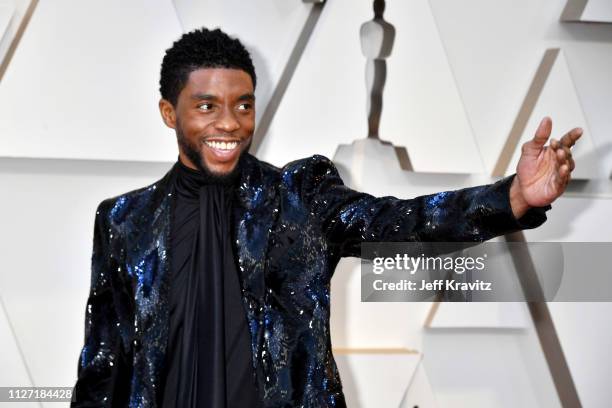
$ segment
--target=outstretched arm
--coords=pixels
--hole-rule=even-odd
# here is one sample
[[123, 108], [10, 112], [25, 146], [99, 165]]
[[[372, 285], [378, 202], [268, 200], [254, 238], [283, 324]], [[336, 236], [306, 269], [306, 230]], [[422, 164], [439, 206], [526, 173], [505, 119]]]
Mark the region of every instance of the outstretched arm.
[[533, 140], [524, 144], [516, 173], [491, 184], [421, 196], [411, 199], [399, 199], [395, 197], [376, 197], [350, 189], [344, 185], [336, 169], [329, 159], [317, 155], [311, 159], [314, 163], [303, 181], [311, 195], [310, 199], [312, 212], [320, 222], [329, 243], [339, 256], [360, 256], [360, 243], [365, 242], [482, 242], [497, 236], [520, 230], [538, 227], [546, 220], [545, 212], [551, 208], [550, 204], [561, 195], [569, 181], [571, 172], [575, 167], [570, 150], [582, 133], [581, 129], [574, 129], [566, 134], [560, 142], [553, 140], [550, 146], [544, 146], [551, 132], [551, 121], [546, 117], [540, 125]]
[[506, 177], [492, 184], [421, 196], [411, 199], [401, 199], [391, 196], [377, 197], [353, 190], [345, 186], [332, 162], [323, 156], [312, 156], [311, 166], [307, 166], [302, 181], [302, 193], [310, 204], [311, 212], [320, 225], [333, 252], [338, 256], [360, 256], [361, 242], [481, 242], [506, 233], [522, 229], [537, 227], [546, 220], [545, 212], [549, 207], [528, 209], [519, 220], [514, 215], [510, 205], [509, 190], [515, 176]]

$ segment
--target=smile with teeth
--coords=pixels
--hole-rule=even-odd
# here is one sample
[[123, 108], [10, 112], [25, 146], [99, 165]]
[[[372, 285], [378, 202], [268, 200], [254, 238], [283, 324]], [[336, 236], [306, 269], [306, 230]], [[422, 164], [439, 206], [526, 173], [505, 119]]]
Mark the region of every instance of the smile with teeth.
[[222, 150], [230, 151], [234, 149], [238, 146], [239, 142], [235, 141], [226, 142], [216, 141], [205, 141], [206, 145], [210, 147], [215, 149]]

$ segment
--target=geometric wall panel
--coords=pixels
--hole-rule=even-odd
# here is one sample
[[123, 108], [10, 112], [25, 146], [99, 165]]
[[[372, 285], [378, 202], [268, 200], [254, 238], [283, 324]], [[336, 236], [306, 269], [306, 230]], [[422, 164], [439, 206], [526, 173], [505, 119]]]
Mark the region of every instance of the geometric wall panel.
[[474, 134], [481, 152], [487, 173], [491, 174], [542, 56], [538, 24], [546, 27], [553, 18], [545, 19], [542, 4], [551, 0], [536, 0], [539, 6], [531, 6], [534, 0], [518, 0], [514, 2], [492, 2], [485, 0], [468, 0], [460, 2], [449, 0], [431, 0], [431, 6], [461, 95], [474, 130]]
[[386, 15], [396, 28], [396, 36], [392, 53], [388, 61], [388, 78], [384, 93], [384, 102], [381, 123], [381, 139], [390, 141], [396, 146], [406, 147], [415, 172], [470, 173], [481, 173], [486, 171], [448, 59], [429, 2], [425, 0], [401, 1], [387, 1]]
[[160, 66], [164, 51], [182, 33], [171, 0], [135, 0], [128, 3], [117, 0], [78, 2], [68, 0], [40, 1], [33, 15], [0, 84], [0, 156], [152, 161], [174, 161], [177, 157], [175, 134], [164, 125], [160, 117], [157, 104], [159, 99], [158, 84]]
[[578, 242], [612, 242], [612, 228], [602, 228], [602, 220], [606, 220], [610, 215], [610, 209], [612, 205], [612, 195], [599, 198], [595, 195], [587, 193], [583, 198], [576, 193], [569, 196], [560, 198], [552, 204], [552, 209], [547, 213], [548, 221], [536, 229], [524, 231], [528, 241]]
[[584, 133], [580, 140], [572, 150], [572, 154], [576, 163], [576, 167], [572, 174], [573, 179], [583, 179], [596, 178], [600, 174], [605, 174], [604, 170], [597, 167], [604, 164], [593, 159], [596, 149], [593, 143], [591, 133], [584, 115], [576, 89], [566, 62], [565, 54], [560, 50], [552, 66], [552, 68], [530, 115], [525, 128], [506, 171], [506, 176], [516, 172], [516, 167], [521, 154], [521, 145], [533, 138], [534, 131], [544, 116], [550, 116], [553, 120], [553, 131], [550, 138], [560, 139], [565, 132], [575, 127], [583, 127]]
[[[339, 144], [347, 144], [367, 136], [367, 126], [365, 73], [366, 59], [362, 52], [359, 33], [362, 23], [373, 19], [372, 1], [333, 0], [326, 3], [267, 134], [257, 153], [258, 157], [276, 164], [317, 153], [331, 157]], [[427, 1], [420, 0], [415, 2], [388, 1], [384, 14], [385, 20], [395, 27], [396, 35], [391, 54], [387, 60], [387, 80], [384, 88], [380, 138], [406, 148], [416, 171], [483, 172], [481, 161], [435, 25]]]
[[[562, 348], [582, 403], [584, 407], [605, 407], [612, 398], [612, 389], [606, 385], [606, 379], [612, 378], [612, 366], [603, 362], [602, 357], [612, 340], [612, 323], [609, 317], [612, 312], [612, 303], [570, 302], [549, 303], [551, 316], [559, 336]], [[581, 197], [578, 192], [556, 200], [548, 214], [549, 221], [537, 229], [525, 231], [525, 235], [528, 241], [600, 242], [612, 242], [612, 228], [602, 227], [602, 221], [609, 218], [612, 205], [612, 195], [600, 198], [588, 193]]]
[[14, 13], [14, 8], [13, 3], [5, 0], [0, 2], [0, 67], [2, 64], [3, 58], [5, 53], [9, 46], [11, 40], [11, 36], [9, 32], [10, 23]]
[[318, 153], [331, 158], [338, 143], [349, 143], [353, 140], [367, 135], [365, 76], [365, 57], [361, 54], [359, 31], [362, 23], [373, 18], [371, 1], [334, 0], [326, 2], [276, 113], [257, 152], [257, 157], [277, 165], [284, 165], [288, 161]]
[[423, 366], [436, 399], [437, 406], [441, 408], [461, 407], [480, 408], [498, 408], [517, 407], [540, 408], [562, 408], [540, 346], [533, 330], [496, 330], [480, 329], [478, 330], [427, 330], [423, 346]]
[[0, 364], [3, 368], [0, 372], [0, 386], [28, 386], [32, 385], [20, 351], [7, 315], [2, 299], [0, 299], [0, 346], [2, 349], [2, 353], [0, 353]]
[[585, 8], [580, 20], [590, 22], [599, 22], [612, 23], [612, 3], [608, 0], [588, 0]]
[[436, 402], [434, 392], [429, 381], [422, 362], [421, 360], [417, 368], [404, 397], [400, 408], [412, 408], [416, 407], [429, 408], [434, 408], [439, 406]]
[[567, 22], [607, 23], [612, 23], [612, 3], [607, 0], [568, 0], [561, 16], [561, 20]]
[[[583, 27], [559, 22], [559, 18], [567, 0], [523, 0], [496, 2], [484, 0], [468, 0], [460, 2], [449, 0], [431, 0], [431, 6], [461, 95], [488, 172], [492, 172], [508, 136], [516, 119], [545, 50], [552, 48], [579, 50], [584, 54], [596, 49], [603, 55], [612, 55], [612, 29], [606, 25]], [[536, 124], [543, 114], [551, 116], [555, 127], [553, 137], [558, 137], [574, 126], [587, 126], [584, 139], [600, 140], [612, 133], [612, 122], [599, 120], [597, 128], [593, 128], [590, 123], [563, 123], [566, 118], [558, 116], [569, 109], [574, 118], [588, 118], [593, 106], [605, 107], [597, 101], [602, 93], [582, 87], [577, 80], [564, 88], [568, 93], [571, 86], [576, 88], [571, 101], [557, 100], [552, 108], [541, 106], [542, 112], [531, 115]], [[573, 73], [595, 66], [611, 71], [612, 64], [598, 65], [590, 59], [577, 59], [573, 51], [564, 55], [571, 70], [571, 78], [578, 78]], [[601, 83], [602, 88], [608, 87], [609, 76], [601, 75], [588, 78], [591, 84]], [[588, 149], [584, 154], [594, 156], [596, 151], [603, 147], [586, 141], [580, 149]], [[533, 134], [535, 128], [530, 121], [524, 130], [528, 134]], [[590, 170], [580, 176], [593, 177]], [[598, 177], [609, 176], [609, 171], [605, 174], [597, 173]], [[553, 68], [566, 70], [567, 66]]]
[[341, 260], [335, 271], [331, 284], [331, 325], [332, 343], [334, 347], [352, 349], [358, 348], [395, 349], [399, 348], [420, 349], [422, 341], [423, 329], [423, 324], [432, 304], [428, 302], [395, 302], [391, 303], [361, 302], [361, 285], [360, 260], [355, 258], [346, 258]]
[[[587, 136], [591, 138], [593, 143], [597, 147], [592, 157], [598, 162], [599, 178], [612, 178], [612, 120], [610, 114], [612, 103], [612, 80], [610, 80], [610, 72], [612, 72], [612, 24], [605, 25], [597, 25], [597, 28], [606, 29], [610, 34], [610, 40], [584, 46], [579, 43], [565, 45], [563, 50], [576, 88], [576, 92], [584, 113], [590, 132]], [[594, 25], [579, 25], [583, 28], [595, 28]]]
[[[24, 387], [33, 386], [30, 376], [24, 361], [23, 356], [14, 336], [14, 332], [12, 328], [2, 300], [0, 298], [0, 346], [2, 350], [0, 354], [0, 365], [2, 369], [0, 372], [0, 386], [5, 387]], [[40, 406], [35, 402], [20, 402], [18, 405], [25, 408], [35, 408]]]
[[516, 329], [528, 327], [528, 312], [524, 304], [519, 302], [497, 303], [458, 303], [440, 302], [431, 322], [428, 327], [433, 329], [438, 328], [446, 329], [453, 328], [483, 328]]
[[407, 349], [391, 350], [380, 349], [376, 350], [342, 350], [334, 349], [334, 354], [342, 382], [347, 404], [350, 407], [366, 408], [387, 407], [399, 407], [403, 397], [420, 363], [422, 356], [416, 352]]
[[612, 312], [612, 303], [578, 302], [554, 302], [549, 305], [554, 324], [559, 336], [565, 357], [580, 397], [583, 407], [608, 407], [612, 398], [612, 390], [608, 381], [612, 376], [612, 365], [608, 364], [609, 359], [603, 356], [608, 355], [606, 351], [612, 343], [612, 324], [609, 317]]

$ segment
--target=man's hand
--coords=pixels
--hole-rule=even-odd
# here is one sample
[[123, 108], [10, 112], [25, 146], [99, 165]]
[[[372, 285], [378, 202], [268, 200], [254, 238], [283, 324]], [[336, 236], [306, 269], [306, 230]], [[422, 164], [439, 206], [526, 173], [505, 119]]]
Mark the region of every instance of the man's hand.
[[545, 117], [540, 124], [533, 139], [522, 145], [522, 152], [517, 167], [516, 175], [510, 189], [510, 200], [513, 213], [517, 219], [523, 216], [530, 207], [538, 207], [545, 206], [551, 203], [563, 193], [569, 181], [575, 164], [570, 150], [583, 133], [582, 129], [575, 128], [566, 133], [560, 140], [552, 139], [549, 146], [544, 146], [551, 134], [552, 124], [551, 118]]

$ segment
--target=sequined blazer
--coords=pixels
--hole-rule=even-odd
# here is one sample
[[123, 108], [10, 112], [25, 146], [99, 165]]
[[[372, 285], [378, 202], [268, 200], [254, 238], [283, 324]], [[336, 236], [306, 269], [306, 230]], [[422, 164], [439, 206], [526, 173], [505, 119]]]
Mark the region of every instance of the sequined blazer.
[[[247, 154], [239, 186], [235, 192], [233, 215], [233, 237], [245, 309], [251, 336], [252, 362], [264, 407], [345, 407], [345, 401], [330, 342], [330, 280], [340, 257], [360, 255], [360, 243], [367, 241], [483, 241], [508, 232], [538, 226], [547, 219], [542, 209], [532, 209], [518, 221], [513, 215], [509, 203], [509, 189], [513, 175], [493, 184], [428, 195], [406, 200], [390, 197], [375, 197], [346, 188], [330, 159], [317, 155], [290, 163], [279, 169]], [[97, 209], [94, 232], [91, 287], [86, 308], [85, 340], [79, 360], [74, 406], [159, 407], [161, 378], [168, 334], [169, 311], [167, 305], [171, 256], [169, 252], [173, 167], [162, 179], [149, 186], [103, 201]]]

